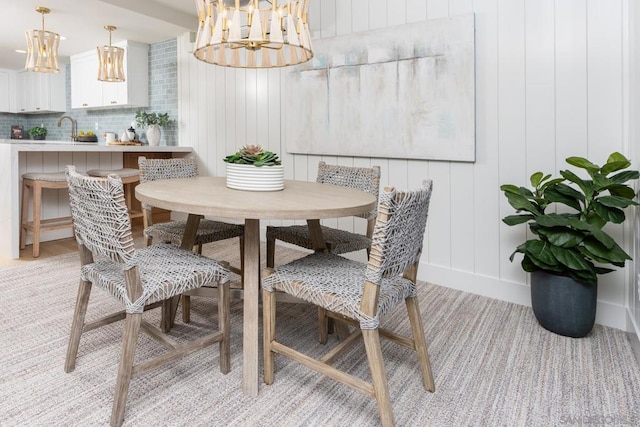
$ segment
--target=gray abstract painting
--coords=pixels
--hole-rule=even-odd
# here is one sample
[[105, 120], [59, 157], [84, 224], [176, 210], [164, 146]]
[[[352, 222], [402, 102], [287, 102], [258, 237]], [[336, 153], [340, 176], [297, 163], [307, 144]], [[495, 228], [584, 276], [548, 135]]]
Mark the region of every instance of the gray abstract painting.
[[324, 155], [442, 160], [471, 162], [475, 160], [475, 88], [474, 15], [463, 15], [313, 41], [314, 59], [291, 69], [285, 78], [285, 143], [288, 152]]

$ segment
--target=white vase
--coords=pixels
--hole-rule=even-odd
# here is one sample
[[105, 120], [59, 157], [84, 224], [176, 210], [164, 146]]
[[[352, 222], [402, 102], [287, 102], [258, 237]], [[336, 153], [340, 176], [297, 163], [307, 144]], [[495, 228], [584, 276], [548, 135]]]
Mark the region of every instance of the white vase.
[[272, 166], [262, 166], [258, 167], [253, 165], [226, 163], [226, 184], [228, 188], [240, 190], [255, 191], [276, 191], [284, 189], [284, 169], [282, 165]]
[[147, 132], [146, 132], [148, 144], [151, 146], [158, 146], [160, 141], [161, 135], [161, 133], [160, 126], [156, 124], [150, 124], [149, 126], [148, 124]]

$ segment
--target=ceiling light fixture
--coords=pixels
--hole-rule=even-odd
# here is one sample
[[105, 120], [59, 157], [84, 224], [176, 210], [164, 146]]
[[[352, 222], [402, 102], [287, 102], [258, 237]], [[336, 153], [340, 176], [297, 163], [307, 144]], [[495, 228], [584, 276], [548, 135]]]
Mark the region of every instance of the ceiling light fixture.
[[45, 30], [45, 15], [50, 13], [50, 9], [43, 7], [38, 7], [34, 10], [42, 15], [42, 30], [29, 30], [25, 31], [27, 43], [27, 57], [25, 67], [29, 71], [45, 73], [55, 73], [59, 72], [58, 59], [58, 47], [60, 38], [59, 34]]
[[196, 58], [205, 62], [222, 66], [244, 68], [268, 68], [294, 65], [309, 61], [313, 56], [308, 21], [308, 10], [309, 0], [298, 0], [282, 1], [279, 5], [277, 0], [268, 1], [252, 0], [235, 0], [235, 6], [233, 0], [196, 0], [199, 22], [194, 53]]
[[116, 26], [107, 25], [103, 27], [109, 31], [109, 46], [98, 46], [97, 48], [99, 63], [98, 76], [98, 80], [106, 82], [125, 82], [125, 77], [123, 64], [124, 56], [124, 49], [119, 47], [111, 46], [111, 35], [112, 31], [116, 30]]

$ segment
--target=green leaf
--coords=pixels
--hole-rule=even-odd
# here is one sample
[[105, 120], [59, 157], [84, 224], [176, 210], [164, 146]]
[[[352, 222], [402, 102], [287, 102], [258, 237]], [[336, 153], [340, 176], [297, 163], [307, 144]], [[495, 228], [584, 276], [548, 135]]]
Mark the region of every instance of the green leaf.
[[608, 207], [625, 208], [629, 206], [634, 204], [635, 202], [626, 198], [622, 197], [614, 196], [602, 196], [598, 198], [597, 197], [596, 201], [603, 205]]
[[535, 173], [531, 175], [530, 180], [531, 185], [535, 188], [538, 187], [538, 186], [542, 180], [543, 176], [543, 173], [541, 172], [535, 172]]
[[504, 218], [502, 220], [504, 223], [510, 226], [516, 225], [528, 222], [530, 220], [534, 219], [534, 216], [530, 214], [527, 214], [523, 215], [511, 215]]
[[544, 227], [568, 226], [572, 224], [571, 219], [559, 214], [551, 213], [550, 214], [540, 215], [535, 218], [536, 223], [537, 223]]
[[545, 193], [545, 192], [548, 187], [556, 186], [555, 185], [564, 181], [566, 179], [562, 178], [556, 178], [546, 182], [539, 188], [540, 192]]
[[567, 249], [551, 245], [549, 245], [550, 252], [552, 253], [555, 258], [559, 262], [570, 269], [577, 270], [589, 270], [590, 268], [589, 264], [585, 260], [577, 250], [573, 249]]
[[590, 270], [583, 270], [573, 271], [569, 270], [568, 273], [571, 278], [581, 283], [589, 285], [597, 285], [597, 275], [595, 269]]
[[549, 248], [553, 246], [546, 242], [539, 240], [529, 240], [517, 248], [520, 252], [524, 253], [530, 257], [531, 261], [542, 268], [546, 268], [549, 266], [554, 266], [558, 264], [558, 261], [549, 249]]
[[567, 170], [564, 170], [559, 172], [564, 178], [578, 185], [582, 191], [585, 196], [589, 195], [593, 193], [593, 185], [591, 181], [585, 180], [582, 179], [572, 172]]
[[[631, 257], [616, 243], [614, 241], [612, 246], [608, 247], [593, 239], [588, 238], [583, 241], [584, 248], [597, 257], [611, 263], [623, 263], [627, 260], [631, 260]], [[603, 263], [603, 261], [597, 261]]]
[[584, 233], [572, 229], [568, 227], [553, 227], [549, 228], [541, 228], [538, 230], [539, 234], [544, 235], [550, 243], [556, 246], [567, 248], [574, 247], [581, 243], [585, 237]]
[[603, 166], [600, 170], [602, 174], [608, 175], [610, 173], [627, 168], [630, 166], [630, 162], [626, 160], [624, 161], [617, 161], [609, 162]]
[[526, 198], [518, 194], [510, 193], [505, 193], [506, 196], [511, 206], [518, 211], [524, 210], [532, 213], [537, 214], [542, 213], [538, 206], [531, 202]]
[[624, 212], [620, 209], [614, 207], [610, 207], [600, 203], [600, 199], [599, 199], [592, 202], [591, 206], [599, 217], [601, 217], [603, 220], [618, 224], [624, 222], [625, 218]]
[[636, 195], [634, 190], [626, 185], [617, 184], [613, 184], [608, 187], [607, 188], [610, 194], [616, 196], [623, 197], [630, 200], [634, 199]]
[[619, 184], [622, 184], [630, 180], [638, 179], [640, 177], [640, 173], [635, 170], [631, 170], [633, 171], [624, 171], [610, 177], [608, 178], [612, 181]]
[[615, 245], [615, 241], [606, 233], [599, 228], [594, 225], [587, 222], [582, 221], [578, 219], [572, 218], [570, 221], [571, 226], [576, 229], [588, 231], [591, 235], [605, 246], [605, 247], [610, 248]]
[[570, 157], [566, 159], [567, 163], [576, 167], [592, 172], [596, 172], [600, 170], [599, 166], [594, 164], [588, 160], [584, 158], [580, 157]]
[[548, 202], [562, 203], [578, 211], [581, 211], [581, 206], [580, 201], [584, 201], [584, 196], [579, 192], [565, 184], [560, 183], [547, 189], [544, 195]]
[[504, 184], [500, 186], [501, 191], [506, 192], [517, 194], [519, 194], [519, 190], [518, 192], [519, 187], [516, 186], [511, 184]]

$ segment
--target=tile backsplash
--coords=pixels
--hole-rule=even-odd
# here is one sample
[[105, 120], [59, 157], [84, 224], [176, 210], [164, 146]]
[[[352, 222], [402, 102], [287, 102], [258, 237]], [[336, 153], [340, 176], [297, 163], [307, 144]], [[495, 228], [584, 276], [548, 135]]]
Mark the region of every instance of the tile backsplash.
[[[78, 121], [78, 131], [94, 131], [99, 137], [99, 141], [103, 141], [102, 134], [107, 131], [117, 132], [118, 136], [135, 121], [135, 113], [139, 108], [120, 108], [93, 110], [71, 109], [70, 90], [70, 65], [66, 64], [66, 101], [67, 109], [66, 113], [37, 114], [22, 114], [0, 113], [0, 138], [10, 138], [11, 125], [23, 125], [25, 138], [29, 138], [27, 131], [34, 126], [44, 125], [47, 130], [47, 139], [56, 140], [69, 139], [71, 134], [71, 123], [65, 119], [59, 128], [57, 125], [58, 119], [64, 114], [72, 117]], [[162, 137], [159, 145], [178, 146], [177, 137], [178, 133], [177, 124], [178, 117], [177, 56], [177, 38], [166, 41], [150, 45], [149, 56], [149, 97], [150, 107], [144, 109], [150, 112], [168, 113], [171, 121], [169, 125], [162, 129]], [[136, 129], [137, 135], [144, 139], [144, 129]], [[98, 130], [94, 129], [97, 122]]]

